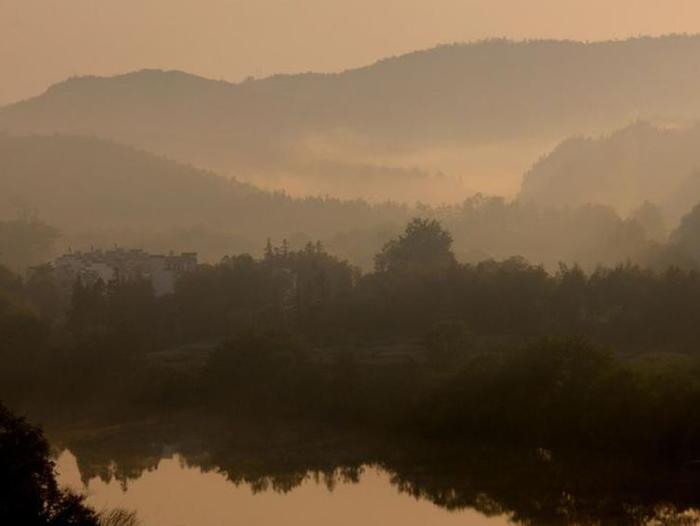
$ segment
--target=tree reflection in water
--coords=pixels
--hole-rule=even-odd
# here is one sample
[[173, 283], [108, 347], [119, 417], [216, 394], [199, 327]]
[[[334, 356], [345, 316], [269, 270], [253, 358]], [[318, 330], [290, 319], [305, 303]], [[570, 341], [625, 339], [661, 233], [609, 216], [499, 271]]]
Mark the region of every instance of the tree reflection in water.
[[326, 429], [298, 422], [282, 424], [222, 423], [195, 417], [185, 417], [166, 421], [81, 427], [54, 426], [48, 432], [58, 450], [67, 448], [75, 455], [83, 482], [96, 478], [106, 482], [117, 480], [125, 487], [128, 483], [157, 468], [161, 459], [177, 454], [190, 466], [221, 474], [234, 485], [248, 485], [255, 492], [271, 491], [287, 493], [309, 480], [315, 480], [332, 489], [338, 484], [357, 483], [366, 467], [376, 467], [387, 473], [398, 491], [454, 511], [471, 509], [490, 517], [504, 515], [521, 524], [696, 524], [699, 518], [694, 510], [700, 508], [700, 472], [693, 465], [671, 466], [635, 458], [598, 458], [588, 455], [558, 454], [545, 450], [517, 450], [466, 444], [457, 445], [427, 441], [408, 441], [396, 437], [359, 434], [350, 430]]

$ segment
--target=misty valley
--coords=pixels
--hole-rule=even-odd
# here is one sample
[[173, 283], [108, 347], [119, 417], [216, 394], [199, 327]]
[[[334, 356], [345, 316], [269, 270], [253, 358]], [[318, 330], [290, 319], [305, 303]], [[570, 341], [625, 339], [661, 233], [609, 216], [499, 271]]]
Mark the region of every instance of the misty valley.
[[339, 73], [282, 75], [230, 84], [176, 71], [147, 70], [107, 77], [75, 77], [55, 85], [39, 96], [0, 107], [0, 524], [23, 526], [216, 526], [234, 524], [690, 525], [700, 523], [700, 72], [700, 36], [674, 35], [599, 42], [486, 40], [411, 53]]

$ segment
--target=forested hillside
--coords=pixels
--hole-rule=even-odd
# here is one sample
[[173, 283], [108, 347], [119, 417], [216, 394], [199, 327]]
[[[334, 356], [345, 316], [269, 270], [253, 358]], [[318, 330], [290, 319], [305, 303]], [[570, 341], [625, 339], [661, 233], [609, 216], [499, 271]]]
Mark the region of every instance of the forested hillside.
[[296, 193], [326, 193], [348, 197], [444, 200], [458, 201], [466, 191], [515, 192], [521, 173], [545, 150], [569, 134], [598, 132], [625, 125], [635, 118], [685, 120], [700, 117], [700, 36], [674, 36], [599, 43], [556, 41], [513, 42], [501, 40], [441, 47], [384, 60], [370, 66], [337, 74], [283, 75], [235, 84], [210, 80], [183, 73], [148, 70], [107, 78], [85, 77], [66, 80], [40, 96], [0, 110], [0, 130], [18, 133], [64, 133], [95, 134], [269, 187], [283, 187]]
[[697, 173], [700, 166], [700, 125], [681, 128], [660, 128], [644, 122], [639, 122], [597, 139], [576, 137], [563, 142], [550, 154], [542, 159], [525, 175], [519, 199], [547, 206], [577, 206], [590, 203], [608, 205], [626, 213], [648, 201], [662, 207], [672, 222], [687, 213], [700, 199], [700, 178]]

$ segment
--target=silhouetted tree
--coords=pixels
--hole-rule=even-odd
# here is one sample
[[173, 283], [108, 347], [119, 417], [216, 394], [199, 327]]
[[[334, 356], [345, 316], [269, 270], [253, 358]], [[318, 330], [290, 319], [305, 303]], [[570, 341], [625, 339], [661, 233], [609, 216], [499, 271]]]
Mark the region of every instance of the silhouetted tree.
[[417, 271], [432, 272], [438, 272], [447, 269], [455, 264], [455, 258], [451, 249], [452, 243], [452, 237], [436, 220], [419, 218], [414, 218], [407, 226], [403, 234], [385, 244], [381, 251], [375, 258], [375, 268], [377, 272], [413, 272]]
[[49, 446], [39, 429], [29, 424], [24, 420], [15, 416], [0, 403], [0, 523], [9, 525], [36, 526], [96, 526], [100, 523], [94, 511], [84, 505], [81, 497], [60, 489], [56, 481], [54, 464], [49, 457]]

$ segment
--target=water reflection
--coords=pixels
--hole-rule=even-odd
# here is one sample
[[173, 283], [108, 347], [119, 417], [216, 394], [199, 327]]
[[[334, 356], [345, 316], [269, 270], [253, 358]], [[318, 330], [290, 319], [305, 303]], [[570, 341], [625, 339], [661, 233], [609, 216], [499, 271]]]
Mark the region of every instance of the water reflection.
[[[90, 480], [87, 486], [88, 502], [98, 508], [120, 507], [137, 510], [145, 525], [157, 526], [280, 525], [332, 525], [346, 526], [369, 525], [435, 525], [439, 526], [464, 525], [504, 525], [509, 522], [504, 518], [487, 518], [476, 512], [452, 513], [423, 500], [414, 499], [396, 492], [387, 474], [372, 468], [364, 469], [355, 482], [340, 482], [330, 492], [323, 481], [309, 475], [294, 490], [286, 494], [272, 491], [255, 492], [245, 485], [233, 485], [223, 474], [212, 472], [206, 473], [197, 468], [189, 466], [182, 457], [176, 455], [171, 458], [161, 460], [154, 469], [143, 473], [138, 479], [128, 482], [126, 492], [116, 479], [109, 482], [97, 478]], [[70, 452], [63, 452], [58, 461], [61, 481], [78, 489], [83, 489], [75, 458]]]
[[60, 457], [59, 465], [63, 482], [88, 487], [90, 502], [98, 507], [123, 506], [137, 510], [147, 526], [245, 524], [506, 524], [509, 520], [521, 524], [697, 524], [699, 516], [692, 510], [700, 508], [700, 473], [690, 465], [669, 466], [636, 459], [565, 456], [545, 450], [525, 451], [463, 444], [459, 445], [357, 434], [349, 430], [325, 429], [298, 423], [259, 425], [214, 421], [192, 416], [176, 420], [110, 425], [58, 428], [49, 431], [55, 446], [71, 450]]

